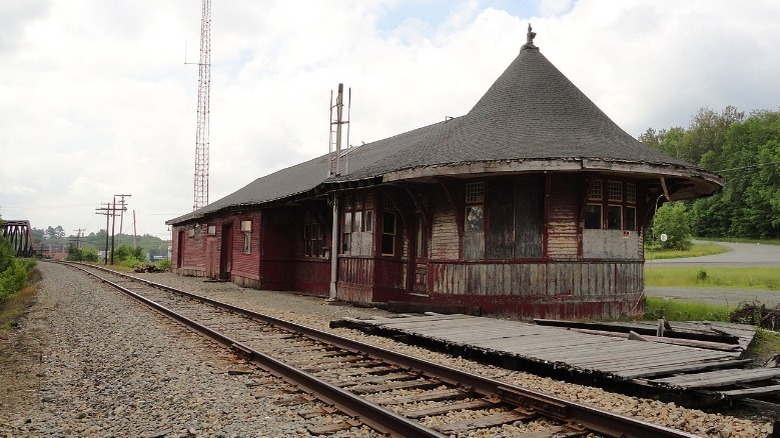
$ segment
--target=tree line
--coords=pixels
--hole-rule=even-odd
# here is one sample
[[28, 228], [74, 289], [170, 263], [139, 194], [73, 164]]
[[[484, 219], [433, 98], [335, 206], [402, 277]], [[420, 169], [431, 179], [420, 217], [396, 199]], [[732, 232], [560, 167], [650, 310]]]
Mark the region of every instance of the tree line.
[[704, 237], [736, 237], [761, 239], [780, 238], [780, 112], [767, 110], [754, 111], [747, 115], [731, 105], [719, 112], [703, 107], [693, 117], [690, 126], [657, 130], [652, 127], [639, 136], [639, 140], [669, 155], [720, 175], [726, 180], [722, 190], [711, 196], [686, 202], [684, 207], [693, 235]]
[[[49, 226], [44, 229], [32, 228], [33, 238], [36, 244], [53, 245], [58, 249], [70, 245], [77, 246], [89, 253], [105, 250], [106, 231], [101, 229], [97, 232], [92, 232], [87, 235], [78, 236], [66, 234], [61, 226]], [[120, 244], [129, 246], [137, 255], [140, 260], [154, 260], [159, 257], [167, 257], [170, 240], [163, 240], [158, 237], [147, 234], [135, 237], [127, 234], [116, 234], [114, 238], [117, 248]], [[109, 244], [112, 236], [108, 235]], [[139, 252], [136, 248], [140, 248], [143, 252]], [[132, 246], [135, 239], [135, 247]]]

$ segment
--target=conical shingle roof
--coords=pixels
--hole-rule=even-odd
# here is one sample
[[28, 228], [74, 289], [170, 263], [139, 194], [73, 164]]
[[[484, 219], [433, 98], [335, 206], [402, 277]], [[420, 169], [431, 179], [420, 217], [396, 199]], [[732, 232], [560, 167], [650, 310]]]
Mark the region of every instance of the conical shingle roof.
[[388, 181], [478, 172], [530, 172], [544, 170], [578, 171], [585, 170], [626, 172], [645, 178], [663, 177], [676, 179], [678, 188], [673, 199], [683, 199], [711, 194], [723, 184], [718, 176], [666, 155], [638, 141], [619, 127], [543, 55], [532, 42], [529, 27], [529, 42], [522, 47], [519, 54], [471, 110], [465, 115], [354, 148], [349, 153], [349, 174], [326, 179], [327, 156], [323, 156], [258, 179], [236, 192], [197, 211], [167, 222], [178, 223], [235, 205], [257, 205], [307, 193], [316, 189], [326, 189], [329, 184], [360, 180]]

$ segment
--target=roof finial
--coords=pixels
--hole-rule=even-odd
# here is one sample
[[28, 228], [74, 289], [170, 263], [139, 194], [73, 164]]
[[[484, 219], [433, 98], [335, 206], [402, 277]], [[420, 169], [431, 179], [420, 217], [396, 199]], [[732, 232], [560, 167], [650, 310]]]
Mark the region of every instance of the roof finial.
[[533, 40], [536, 35], [536, 33], [532, 31], [532, 27], [529, 21], [528, 27], [527, 38], [527, 43], [522, 46], [521, 51], [524, 49], [528, 48], [533, 49], [539, 49], [534, 45]]

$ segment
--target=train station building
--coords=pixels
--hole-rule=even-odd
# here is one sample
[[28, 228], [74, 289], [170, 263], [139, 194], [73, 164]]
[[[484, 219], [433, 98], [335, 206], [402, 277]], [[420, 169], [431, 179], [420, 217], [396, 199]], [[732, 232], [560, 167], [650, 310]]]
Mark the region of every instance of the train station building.
[[179, 274], [226, 279], [250, 288], [290, 291], [364, 304], [411, 303], [421, 309], [477, 309], [480, 313], [515, 318], [554, 318], [613, 317], [641, 313], [644, 305], [643, 234], [660, 202], [709, 196], [723, 184], [720, 177], [650, 148], [622, 130], [540, 52], [529, 29], [528, 40], [514, 60], [467, 114], [347, 150], [349, 168], [340, 167], [328, 176], [337, 151], [259, 178], [237, 191], [198, 210], [166, 222], [173, 227], [173, 270]]

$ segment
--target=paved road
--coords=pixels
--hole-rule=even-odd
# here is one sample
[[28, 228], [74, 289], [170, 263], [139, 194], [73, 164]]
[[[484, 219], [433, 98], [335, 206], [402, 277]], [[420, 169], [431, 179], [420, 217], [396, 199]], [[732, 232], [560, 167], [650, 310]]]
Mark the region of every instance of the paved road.
[[[646, 261], [646, 268], [651, 269], [655, 266], [680, 266], [713, 268], [724, 267], [780, 267], [780, 245], [768, 245], [716, 242], [716, 243], [727, 247], [731, 250], [725, 253], [707, 256], [675, 259], [657, 260]], [[774, 307], [780, 305], [780, 291], [766, 291], [723, 289], [689, 288], [645, 287], [646, 295], [727, 305], [736, 305], [743, 302], [757, 302], [765, 304], [769, 307]]]
[[[662, 266], [676, 265], [685, 266], [723, 266], [746, 267], [780, 267], [780, 245], [769, 245], [721, 242], [712, 242], [730, 249], [724, 253], [706, 256], [673, 259], [651, 260], [646, 262], [647, 266], [657, 265]], [[698, 243], [707, 243], [702, 241], [695, 241]]]

